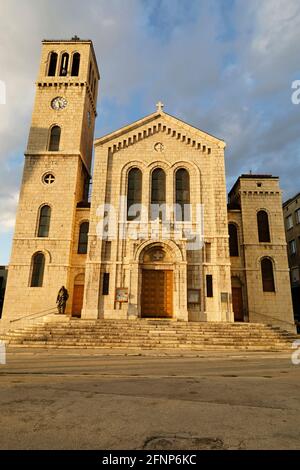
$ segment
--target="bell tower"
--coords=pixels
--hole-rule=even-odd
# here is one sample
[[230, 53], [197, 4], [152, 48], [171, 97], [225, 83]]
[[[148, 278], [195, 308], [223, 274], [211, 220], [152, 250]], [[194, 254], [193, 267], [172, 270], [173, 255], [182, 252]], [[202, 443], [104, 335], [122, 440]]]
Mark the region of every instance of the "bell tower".
[[[88, 172], [90, 173], [92, 153], [98, 89], [98, 83], [100, 78], [93, 46], [91, 41], [80, 40], [76, 35], [71, 41], [43, 40], [42, 53], [40, 68], [36, 85], [36, 96], [27, 150], [27, 154], [54, 151], [63, 154], [79, 154]], [[60, 129], [59, 143], [54, 148], [51, 144], [51, 130], [54, 126]]]
[[77, 205], [87, 202], [90, 178], [98, 89], [100, 77], [92, 41], [82, 40], [76, 36], [70, 40], [43, 40], [41, 60], [36, 86], [36, 93], [27, 147], [11, 257], [3, 315], [4, 322], [55, 308], [56, 295], [62, 285], [69, 287], [75, 232]]

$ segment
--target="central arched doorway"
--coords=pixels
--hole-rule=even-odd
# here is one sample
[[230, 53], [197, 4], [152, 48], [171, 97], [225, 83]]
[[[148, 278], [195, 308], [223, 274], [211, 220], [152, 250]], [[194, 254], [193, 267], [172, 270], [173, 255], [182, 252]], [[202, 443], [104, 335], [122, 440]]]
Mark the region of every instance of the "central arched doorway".
[[173, 264], [168, 252], [161, 246], [152, 246], [143, 253], [141, 261], [141, 314], [142, 318], [173, 318]]

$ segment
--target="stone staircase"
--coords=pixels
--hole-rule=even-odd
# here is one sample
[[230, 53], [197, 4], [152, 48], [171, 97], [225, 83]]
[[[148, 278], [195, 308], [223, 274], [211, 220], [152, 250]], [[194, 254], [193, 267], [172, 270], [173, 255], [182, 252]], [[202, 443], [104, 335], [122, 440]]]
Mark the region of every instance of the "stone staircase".
[[155, 349], [195, 351], [216, 351], [221, 350], [236, 351], [241, 350], [264, 351], [279, 351], [290, 350], [293, 342], [298, 337], [277, 327], [262, 324], [244, 323], [190, 323], [167, 320], [143, 320], [136, 321], [114, 320], [99, 320], [95, 321], [81, 320], [70, 320], [62, 323], [48, 322], [33, 324], [17, 330], [9, 331], [4, 335], [0, 336], [7, 344], [14, 347], [71, 348], [91, 348], [141, 350], [151, 350]]

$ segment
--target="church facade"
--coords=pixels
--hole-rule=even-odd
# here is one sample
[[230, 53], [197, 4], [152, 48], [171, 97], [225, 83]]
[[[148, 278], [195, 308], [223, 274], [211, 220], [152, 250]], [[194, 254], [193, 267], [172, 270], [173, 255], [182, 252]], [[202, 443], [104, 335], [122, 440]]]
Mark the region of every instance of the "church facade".
[[3, 325], [22, 319], [54, 313], [57, 293], [62, 285], [68, 289], [69, 297], [66, 314], [81, 319], [120, 319], [163, 318], [185, 321], [220, 322], [247, 321], [273, 324], [294, 331], [285, 236], [281, 206], [282, 202], [278, 178], [267, 175], [241, 175], [227, 197], [225, 174], [225, 142], [170, 115], [159, 102], [155, 112], [94, 142], [95, 153], [93, 175], [91, 169], [98, 86], [100, 76], [92, 42], [75, 38], [69, 41], [55, 40], [43, 41], [41, 63], [36, 88], [36, 96], [27, 148], [2, 320]]

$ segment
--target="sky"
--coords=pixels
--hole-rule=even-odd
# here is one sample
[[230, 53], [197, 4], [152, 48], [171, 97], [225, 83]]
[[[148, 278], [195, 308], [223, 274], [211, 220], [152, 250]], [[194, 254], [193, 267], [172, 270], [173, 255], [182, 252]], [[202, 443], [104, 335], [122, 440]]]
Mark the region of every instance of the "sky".
[[292, 83], [300, 78], [300, 0], [42, 0], [0, 0], [0, 81], [6, 84], [6, 104], [0, 104], [0, 264], [7, 264], [9, 260], [16, 209], [33, 103], [40, 56], [41, 40], [46, 39], [69, 39], [76, 34], [81, 38], [93, 40], [101, 74], [100, 93], [95, 136], [98, 137], [155, 111], [155, 104], [161, 99], [165, 105], [165, 111], [193, 125], [226, 141], [226, 169], [228, 190], [241, 173], [267, 173], [280, 177], [284, 201], [300, 190], [300, 106], [292, 103]]

